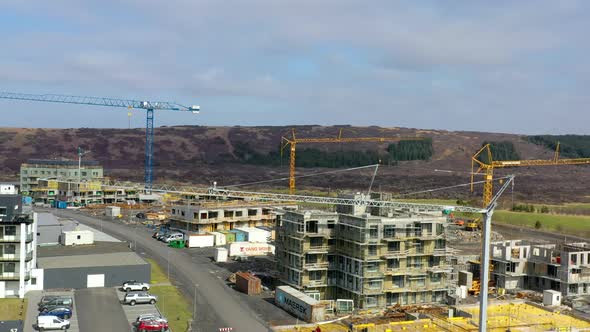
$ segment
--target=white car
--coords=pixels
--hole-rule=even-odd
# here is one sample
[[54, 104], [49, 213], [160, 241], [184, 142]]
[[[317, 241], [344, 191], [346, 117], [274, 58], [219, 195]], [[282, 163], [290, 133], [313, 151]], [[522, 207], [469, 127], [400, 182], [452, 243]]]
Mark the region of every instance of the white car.
[[180, 233], [173, 233], [175, 234], [171, 234], [166, 237], [165, 237], [163, 241], [166, 243], [168, 243], [172, 240], [180, 240], [184, 239], [184, 234]]
[[70, 320], [61, 319], [56, 316], [38, 316], [37, 321], [37, 328], [39, 331], [52, 330], [66, 330], [70, 328]]
[[147, 283], [140, 282], [136, 281], [128, 281], [123, 284], [122, 289], [127, 292], [134, 291], [144, 291], [144, 292], [150, 289], [150, 285]]

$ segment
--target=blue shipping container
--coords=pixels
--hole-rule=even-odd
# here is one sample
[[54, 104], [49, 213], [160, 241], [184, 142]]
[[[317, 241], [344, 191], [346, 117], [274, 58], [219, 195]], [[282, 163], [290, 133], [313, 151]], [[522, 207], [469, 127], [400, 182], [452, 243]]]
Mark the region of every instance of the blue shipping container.
[[248, 241], [248, 237], [246, 232], [240, 230], [234, 229], [229, 231], [232, 233], [235, 233], [236, 238], [236, 242], [246, 242]]
[[66, 209], [67, 207], [67, 202], [63, 201], [57, 201], [57, 208], [60, 209]]

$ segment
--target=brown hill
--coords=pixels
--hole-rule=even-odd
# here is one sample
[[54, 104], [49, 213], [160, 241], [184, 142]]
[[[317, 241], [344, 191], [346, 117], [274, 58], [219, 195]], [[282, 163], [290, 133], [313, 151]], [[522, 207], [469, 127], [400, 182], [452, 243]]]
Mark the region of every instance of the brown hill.
[[[288, 172], [288, 158], [284, 156], [281, 168], [241, 164], [234, 152], [235, 146], [238, 142], [246, 143], [260, 152], [265, 153], [277, 149], [281, 136], [289, 134], [292, 127], [226, 127], [177, 126], [156, 128], [155, 133], [155, 182], [187, 182], [207, 185], [214, 181], [224, 185], [266, 180], [285, 177]], [[335, 126], [295, 126], [298, 137], [323, 137], [336, 136], [341, 127], [345, 136], [353, 137], [370, 136], [411, 136], [416, 135], [432, 137], [435, 154], [431, 161], [402, 162], [397, 166], [381, 166], [373, 188], [400, 193], [414, 192], [425, 189], [467, 183], [469, 179], [470, 157], [485, 141], [512, 141], [523, 159], [551, 158], [552, 152], [544, 148], [527, 142], [519, 135], [495, 133], [459, 132], [396, 128]], [[19, 164], [31, 158], [65, 158], [76, 159], [76, 147], [81, 146], [92, 151], [88, 157], [99, 161], [103, 164], [108, 175], [119, 178], [141, 181], [143, 174], [145, 132], [141, 129], [36, 129], [2, 128], [0, 132], [0, 171], [5, 181], [18, 179]], [[526, 168], [498, 171], [497, 175], [517, 173], [515, 192], [517, 199], [563, 201], [582, 201], [586, 198], [590, 171], [585, 167], [559, 166], [541, 168]], [[299, 179], [297, 185], [317, 188], [367, 190], [373, 170], [364, 170]], [[385, 151], [387, 144], [361, 143], [345, 144], [316, 144], [312, 147], [326, 150], [377, 149]], [[460, 187], [454, 190], [427, 194], [437, 197], [468, 197], [467, 187]], [[332, 171], [329, 169], [300, 169], [299, 174]], [[272, 183], [276, 187], [286, 187], [287, 181]]]

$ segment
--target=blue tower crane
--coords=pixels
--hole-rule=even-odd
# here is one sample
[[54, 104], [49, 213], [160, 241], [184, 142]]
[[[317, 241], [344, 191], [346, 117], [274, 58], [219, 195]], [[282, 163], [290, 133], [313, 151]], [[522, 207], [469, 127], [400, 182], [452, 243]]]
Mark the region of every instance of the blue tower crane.
[[153, 181], [153, 157], [154, 123], [154, 110], [185, 111], [195, 113], [199, 113], [200, 106], [185, 106], [172, 102], [161, 102], [120, 99], [96, 97], [76, 96], [49, 94], [32, 94], [5, 92], [0, 92], [0, 99], [6, 99], [32, 101], [44, 102], [98, 106], [117, 107], [131, 109], [141, 109], [146, 111], [146, 130], [145, 153], [145, 189], [147, 193], [151, 193]]

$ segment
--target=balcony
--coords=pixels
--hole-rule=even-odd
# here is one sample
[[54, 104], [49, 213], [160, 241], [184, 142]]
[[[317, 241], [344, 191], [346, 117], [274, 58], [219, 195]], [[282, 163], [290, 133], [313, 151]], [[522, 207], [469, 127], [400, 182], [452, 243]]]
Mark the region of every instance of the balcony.
[[327, 269], [329, 264], [328, 262], [318, 262], [314, 263], [305, 263], [303, 266], [305, 270], [314, 270]]
[[[16, 254], [5, 254], [0, 256], [0, 261], [11, 262], [16, 262], [20, 261], [20, 252], [18, 251], [17, 250]], [[32, 260], [33, 256], [33, 252], [31, 251], [25, 254], [25, 261], [29, 261]]]
[[373, 288], [371, 287], [365, 287], [367, 286], [363, 287], [363, 294], [366, 295], [371, 295], [382, 294], [383, 292], [383, 291], [382, 287]]
[[[0, 280], [5, 281], [16, 281], [20, 280], [21, 274], [16, 272], [15, 273], [5, 272], [4, 273], [0, 273]], [[31, 275], [31, 273], [29, 272], [25, 272], [24, 276], [24, 280], [26, 281], [30, 279]]]
[[317, 245], [312, 246], [307, 244], [303, 246], [303, 251], [307, 253], [328, 253], [329, 247], [326, 243], [326, 245], [315, 246]]
[[379, 270], [371, 271], [364, 270], [363, 277], [368, 278], [378, 278], [383, 276], [383, 272]]
[[308, 280], [308, 281], [304, 283], [304, 287], [322, 287], [327, 286], [327, 284], [326, 280]]

